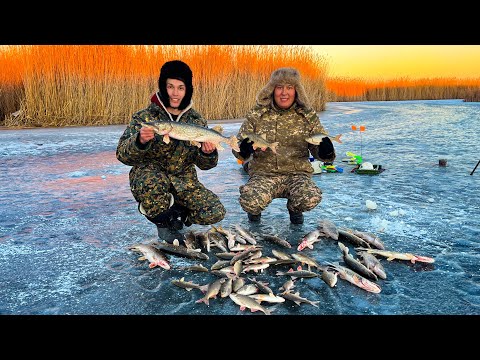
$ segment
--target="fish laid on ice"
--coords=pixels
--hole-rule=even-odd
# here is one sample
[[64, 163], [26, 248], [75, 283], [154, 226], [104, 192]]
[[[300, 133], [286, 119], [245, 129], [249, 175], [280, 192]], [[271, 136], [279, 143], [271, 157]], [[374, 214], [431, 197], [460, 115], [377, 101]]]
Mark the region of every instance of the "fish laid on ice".
[[258, 135], [254, 133], [250, 132], [246, 132], [241, 134], [242, 139], [248, 138], [250, 140], [248, 141], [253, 141], [253, 142], [252, 146], [255, 151], [259, 147], [262, 151], [266, 151], [267, 147], [271, 149], [273, 153], [277, 153], [276, 149], [278, 145], [278, 142], [275, 142], [271, 143], [266, 140], [265, 134], [262, 134]]
[[327, 219], [320, 219], [318, 223], [318, 229], [322, 232], [321, 236], [334, 239], [334, 240], [338, 240], [339, 233], [335, 224], [331, 221]]
[[202, 302], [206, 304], [207, 305], [209, 305], [209, 299], [213, 298], [217, 298], [216, 297], [220, 291], [220, 289], [225, 280], [225, 278], [221, 278], [216, 280], [209, 284], [208, 284], [207, 288], [205, 292], [205, 296], [202, 298], [196, 301], [196, 303], [200, 303]]
[[154, 246], [150, 244], [145, 244], [140, 243], [132, 245], [128, 248], [133, 251], [143, 253], [139, 260], [148, 260], [150, 269], [156, 267], [154, 266], [159, 266], [167, 270], [171, 268], [167, 258], [165, 254]]
[[360, 231], [354, 229], [350, 231], [355, 235], [361, 238], [367, 242], [371, 247], [383, 250], [385, 250], [385, 247], [383, 242], [379, 237], [372, 233], [368, 232]]
[[374, 280], [378, 280], [378, 278], [376, 274], [362, 263], [358, 260], [353, 257], [349, 252], [349, 249], [342, 242], [338, 242], [338, 244], [343, 254], [343, 259], [344, 261], [347, 265], [349, 267], [356, 272], [366, 277]]
[[434, 259], [430, 257], [415, 255], [411, 253], [406, 253], [376, 249], [367, 248], [355, 248], [356, 250], [363, 251], [367, 251], [368, 253], [375, 254], [385, 257], [390, 261], [395, 259], [400, 260], [406, 260], [412, 262], [410, 263], [415, 263], [416, 261], [420, 262], [429, 263], [434, 263]]
[[320, 278], [329, 286], [333, 288], [336, 284], [338, 279], [338, 273], [336, 272], [330, 271], [326, 269], [324, 270], [323, 270]]
[[308, 233], [301, 239], [299, 244], [297, 248], [297, 251], [301, 251], [306, 248], [313, 249], [313, 244], [320, 241], [320, 236], [323, 234], [319, 228]]
[[335, 136], [332, 136], [327, 133], [315, 133], [317, 134], [313, 134], [305, 139], [308, 143], [315, 145], [319, 145], [324, 137], [328, 137], [334, 141], [339, 142], [337, 143], [342, 143], [341, 139], [342, 134], [339, 134]]
[[340, 228], [338, 229], [339, 237], [344, 239], [355, 245], [366, 248], [370, 248], [371, 247], [369, 243], [365, 240], [357, 235], [353, 234], [353, 230], [345, 228]]
[[299, 292], [294, 293], [290, 292], [285, 292], [281, 294], [282, 297], [286, 299], [295, 302], [298, 306], [299, 304], [300, 307], [301, 303], [306, 303], [316, 307], [318, 307], [318, 303], [321, 301], [312, 301], [306, 298], [300, 296]]
[[254, 299], [248, 296], [239, 294], [240, 293], [231, 293], [229, 296], [236, 304], [240, 306], [240, 310], [245, 310], [245, 308], [249, 308], [251, 312], [262, 311], [265, 315], [270, 315], [273, 310], [267, 308], [263, 306], [258, 302]]
[[179, 256], [194, 259], [204, 260], [208, 260], [209, 258], [207, 254], [201, 252], [200, 249], [193, 250], [189, 249], [184, 246], [172, 244], [165, 242], [157, 242], [153, 243], [155, 247], [168, 253]]
[[336, 271], [341, 278], [360, 288], [373, 293], [381, 293], [381, 287], [377, 284], [369, 280], [361, 275], [350, 269], [346, 267], [342, 266], [337, 263], [336, 264], [328, 263], [332, 269]]
[[230, 138], [226, 137], [216, 130], [193, 124], [168, 121], [147, 121], [141, 123], [141, 125], [152, 129], [160, 135], [163, 135], [163, 140], [165, 143], [169, 143], [171, 138], [179, 140], [187, 141], [196, 146], [200, 147], [202, 142], [213, 142], [218, 150], [223, 150], [223, 147], [219, 144], [222, 142], [228, 144], [233, 149], [238, 152], [240, 152], [238, 140], [234, 134]]
[[171, 283], [179, 287], [186, 289], [187, 291], [191, 291], [193, 289], [198, 289], [204, 292], [206, 290], [204, 286], [192, 282], [186, 281], [185, 280], [183, 276], [181, 279], [175, 279], [171, 281]]
[[290, 243], [285, 239], [279, 237], [279, 236], [269, 234], [265, 234], [261, 237], [265, 240], [275, 244], [286, 248], [290, 248], [292, 247]]
[[383, 266], [380, 262], [374, 255], [369, 253], [366, 251], [361, 251], [357, 254], [362, 258], [362, 263], [369, 269], [373, 271], [378, 277], [382, 279], [386, 279], [387, 277], [386, 272]]
[[283, 275], [292, 277], [292, 279], [299, 278], [307, 278], [318, 277], [319, 275], [318, 273], [306, 270], [302, 270], [300, 266], [296, 271], [291, 268], [286, 272], [277, 271], [276, 274], [278, 276]]

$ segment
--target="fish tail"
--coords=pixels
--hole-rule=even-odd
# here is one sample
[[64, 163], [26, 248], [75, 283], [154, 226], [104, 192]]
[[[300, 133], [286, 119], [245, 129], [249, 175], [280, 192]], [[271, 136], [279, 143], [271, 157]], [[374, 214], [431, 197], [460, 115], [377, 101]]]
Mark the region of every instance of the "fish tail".
[[238, 140], [235, 135], [233, 135], [229, 138], [228, 143], [231, 147], [231, 148], [237, 152], [240, 152], [240, 149], [238, 144]]
[[333, 140], [337, 141], [338, 143], [342, 143], [341, 139], [340, 139], [342, 135], [343, 134], [340, 134], [336, 135], [334, 138], [333, 136]]

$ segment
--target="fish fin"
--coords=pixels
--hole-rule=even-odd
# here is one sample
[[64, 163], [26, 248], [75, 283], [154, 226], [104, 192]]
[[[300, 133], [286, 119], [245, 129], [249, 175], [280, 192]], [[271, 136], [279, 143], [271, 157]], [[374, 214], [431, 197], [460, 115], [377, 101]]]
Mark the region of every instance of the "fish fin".
[[342, 135], [343, 134], [339, 134], [334, 137], [332, 139], [338, 142], [338, 143], [342, 143], [341, 139], [340, 139]]
[[195, 146], [197, 147], [201, 147], [201, 143], [197, 141], [192, 140], [191, 139], [190, 144]]
[[276, 149], [279, 143], [277, 142], [275, 142], [271, 144], [270, 147], [273, 153], [277, 154], [277, 150]]
[[156, 263], [150, 263], [149, 266], [149, 268], [154, 268], [156, 265]]
[[387, 261], [391, 261], [395, 259], [394, 257], [389, 257], [388, 256]]
[[179, 246], [179, 240], [178, 239], [174, 239], [173, 241], [173, 245], [178, 246]]
[[166, 144], [170, 143], [170, 138], [168, 134], [166, 134], [163, 136], [163, 140]]
[[234, 151], [240, 152], [240, 149], [238, 144], [238, 140], [234, 135], [230, 137], [228, 142], [227, 142]]
[[195, 300], [195, 303], [200, 303], [202, 302], [208, 305], [208, 299], [205, 299], [204, 297], [200, 299], [199, 298], [196, 302]]
[[219, 142], [218, 144], [217, 142], [216, 146], [217, 150], [221, 151], [224, 150], [224, 149]]
[[310, 304], [316, 307], [318, 307], [318, 304], [321, 302], [319, 301], [313, 301], [309, 302], [312, 303]]
[[309, 249], [313, 249], [314, 248], [312, 244], [308, 244], [307, 246]]
[[185, 279], [186, 278], [182, 277], [181, 276], [180, 281], [184, 281]]
[[213, 127], [212, 126], [212, 130], [213, 130], [221, 134], [222, 132], [223, 134], [223, 127], [221, 125], [217, 125]]
[[302, 270], [302, 266], [300, 264], [297, 268], [297, 270], [301, 271]]
[[190, 291], [194, 288], [186, 288], [186, 291]]
[[299, 301], [294, 301], [299, 307], [301, 304], [301, 302]]
[[240, 308], [241, 311], [243, 311], [247, 308], [243, 305], [241, 305]]

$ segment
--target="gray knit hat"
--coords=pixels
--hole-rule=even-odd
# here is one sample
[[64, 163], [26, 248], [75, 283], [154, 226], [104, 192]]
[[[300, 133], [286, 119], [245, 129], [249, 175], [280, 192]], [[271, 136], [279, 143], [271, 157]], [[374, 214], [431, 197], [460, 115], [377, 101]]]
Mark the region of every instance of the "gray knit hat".
[[306, 108], [311, 108], [310, 103], [305, 90], [301, 82], [300, 75], [299, 71], [294, 68], [286, 68], [280, 68], [274, 71], [271, 76], [270, 80], [266, 86], [261, 90], [259, 92], [256, 99], [258, 104], [265, 106], [271, 104], [273, 101], [273, 96], [274, 88], [278, 85], [282, 85], [289, 84], [294, 86], [296, 91], [296, 101], [299, 106]]

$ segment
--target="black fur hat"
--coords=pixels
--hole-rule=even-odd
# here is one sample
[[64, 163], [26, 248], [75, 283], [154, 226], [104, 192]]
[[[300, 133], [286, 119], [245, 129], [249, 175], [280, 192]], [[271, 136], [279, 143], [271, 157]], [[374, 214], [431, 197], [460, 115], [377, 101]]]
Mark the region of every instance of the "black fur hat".
[[192, 97], [193, 93], [192, 76], [193, 78], [192, 72], [189, 66], [185, 63], [179, 60], [167, 61], [163, 66], [162, 66], [158, 83], [160, 95], [160, 98], [163, 104], [168, 107], [170, 103], [169, 98], [166, 87], [166, 82], [168, 78], [172, 79], [176, 79], [184, 82], [186, 87], [186, 92], [185, 96], [180, 104], [179, 109], [183, 110], [190, 104]]

